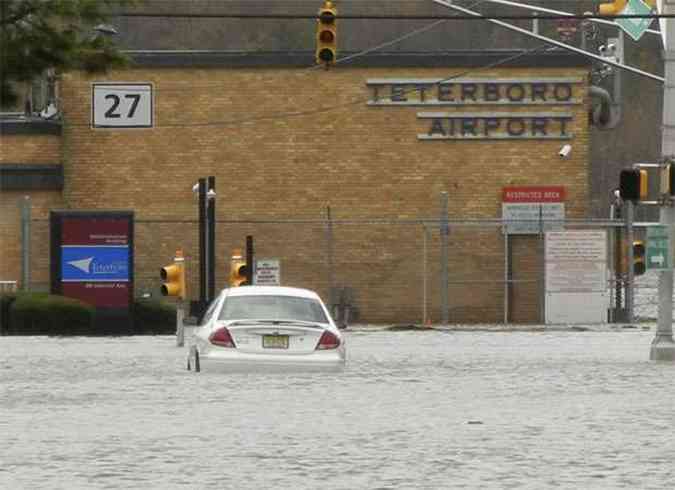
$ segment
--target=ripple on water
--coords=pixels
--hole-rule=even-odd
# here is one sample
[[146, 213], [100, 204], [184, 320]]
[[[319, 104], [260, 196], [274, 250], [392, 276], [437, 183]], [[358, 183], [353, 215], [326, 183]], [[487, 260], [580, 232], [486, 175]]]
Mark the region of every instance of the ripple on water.
[[446, 488], [667, 488], [674, 477], [668, 454], [675, 454], [675, 444], [671, 435], [674, 366], [647, 362], [652, 333], [634, 330], [619, 332], [492, 333], [488, 332], [347, 332], [348, 362], [343, 373], [268, 373], [219, 375], [187, 373], [184, 368], [184, 353], [170, 336], [115, 338], [0, 338], [4, 358], [0, 362], [0, 432], [4, 433], [0, 453], [0, 488], [252, 488], [257, 489]]

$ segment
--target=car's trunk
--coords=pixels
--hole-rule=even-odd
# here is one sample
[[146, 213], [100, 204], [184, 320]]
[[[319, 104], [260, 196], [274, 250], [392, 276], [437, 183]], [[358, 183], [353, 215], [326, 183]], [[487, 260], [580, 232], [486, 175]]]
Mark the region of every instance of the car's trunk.
[[280, 354], [297, 354], [310, 353], [314, 351], [325, 329], [319, 326], [272, 325], [263, 324], [229, 325], [228, 329], [237, 349], [242, 352], [253, 353]]

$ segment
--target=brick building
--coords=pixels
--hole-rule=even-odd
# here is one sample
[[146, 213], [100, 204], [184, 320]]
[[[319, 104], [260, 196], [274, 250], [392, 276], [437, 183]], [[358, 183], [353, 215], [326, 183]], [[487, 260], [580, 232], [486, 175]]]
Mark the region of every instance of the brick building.
[[[178, 247], [186, 251], [191, 298], [197, 297], [197, 206], [192, 187], [199, 177], [216, 176], [216, 287], [226, 286], [232, 248], [243, 247], [246, 234], [255, 236], [256, 257], [280, 259], [282, 284], [316, 289], [327, 299], [330, 285], [348, 287], [362, 322], [419, 322], [425, 310], [432, 321], [439, 321], [440, 270], [439, 195], [447, 191], [449, 220], [499, 219], [504, 186], [560, 186], [565, 188], [567, 218], [587, 217], [589, 209], [589, 65], [583, 58], [556, 50], [536, 53], [484, 50], [477, 52], [371, 54], [330, 70], [312, 69], [313, 53], [135, 52], [133, 68], [91, 78], [76, 72], [63, 76], [59, 87], [62, 117], [59, 121], [2, 120], [0, 219], [0, 279], [21, 279], [20, 214], [16, 203], [29, 194], [32, 206], [31, 278], [33, 285], [46, 285], [49, 279], [49, 211], [56, 209], [89, 210], [133, 210], [136, 222], [135, 293], [157, 289], [159, 268], [170, 260]], [[505, 298], [503, 283], [505, 239], [500, 227], [450, 227], [449, 304], [451, 322], [502, 322]], [[152, 92], [149, 127], [95, 128], [95, 84], [145, 85]], [[511, 236], [509, 261], [514, 276], [537, 275], [541, 254], [536, 236]], [[510, 322], [537, 322], [541, 311], [535, 283], [523, 283], [508, 292]], [[566, 142], [574, 147], [569, 159], [560, 159], [559, 150]], [[329, 208], [334, 223], [329, 227], [325, 219]], [[98, 109], [113, 116], [112, 106]]]

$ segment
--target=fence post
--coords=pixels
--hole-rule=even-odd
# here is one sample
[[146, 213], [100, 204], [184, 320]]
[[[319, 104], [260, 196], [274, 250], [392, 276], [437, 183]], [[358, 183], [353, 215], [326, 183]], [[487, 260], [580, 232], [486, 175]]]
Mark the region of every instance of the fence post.
[[510, 285], [511, 274], [510, 273], [510, 252], [508, 228], [504, 227], [503, 239], [504, 241], [504, 286], [503, 293], [504, 297], [503, 304], [503, 321], [506, 326], [509, 322], [509, 307]]
[[330, 308], [331, 314], [335, 315], [335, 304], [336, 306], [334, 274], [333, 261], [333, 226], [330, 205], [326, 206], [326, 231], [327, 255], [328, 279]]
[[625, 290], [625, 298], [627, 322], [631, 324], [634, 320], [633, 310], [634, 300], [634, 280], [633, 257], [633, 245], [632, 247], [634, 236], [633, 224], [634, 216], [634, 203], [628, 199], [624, 204], [626, 212], [625, 217], [627, 249], [627, 278]]
[[31, 201], [30, 196], [25, 195], [20, 202], [22, 230], [21, 240], [22, 258], [22, 285], [21, 289], [25, 291], [29, 291], [31, 286], [31, 272], [30, 268], [31, 246]]
[[546, 238], [543, 217], [543, 209], [542, 204], [539, 204], [539, 238], [540, 248], [540, 278], [538, 291], [540, 304], [540, 321], [542, 325], [546, 325]]
[[423, 224], [423, 265], [423, 302], [422, 321], [422, 325], [426, 326], [430, 324], [428, 316], [427, 305], [427, 250], [428, 232], [426, 224]]
[[448, 237], [449, 233], [448, 210], [448, 192], [442, 191], [440, 197], [441, 202], [440, 219], [441, 253], [441, 322], [443, 326], [449, 324], [449, 309], [448, 305], [449, 283], [448, 272], [449, 274], [448, 259]]

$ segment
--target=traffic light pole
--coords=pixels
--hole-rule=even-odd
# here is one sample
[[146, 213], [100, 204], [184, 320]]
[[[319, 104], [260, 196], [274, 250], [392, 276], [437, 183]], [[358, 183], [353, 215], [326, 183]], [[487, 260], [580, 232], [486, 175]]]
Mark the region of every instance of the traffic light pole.
[[207, 269], [207, 303], [210, 303], [215, 297], [215, 262], [216, 258], [215, 253], [215, 176], [208, 176], [207, 208], [207, 248], [208, 252]]
[[[664, 65], [665, 72], [662, 137], [662, 155], [667, 158], [675, 154], [675, 19], [666, 17]], [[665, 361], [675, 361], [675, 344], [673, 340], [672, 323], [673, 269], [660, 271], [659, 284], [659, 302], [657, 331], [651, 345], [650, 354], [650, 360]], [[673, 244], [673, 225], [675, 225], [675, 211], [668, 199], [660, 208], [660, 223], [668, 227], [669, 243]], [[675, 0], [664, 0], [662, 13], [668, 15], [675, 15]]]
[[200, 315], [204, 313], [207, 302], [207, 251], [206, 234], [207, 222], [206, 203], [207, 183], [205, 178], [199, 178], [198, 183], [199, 201], [198, 199], [199, 229], [199, 272], [200, 293], [199, 297]]

